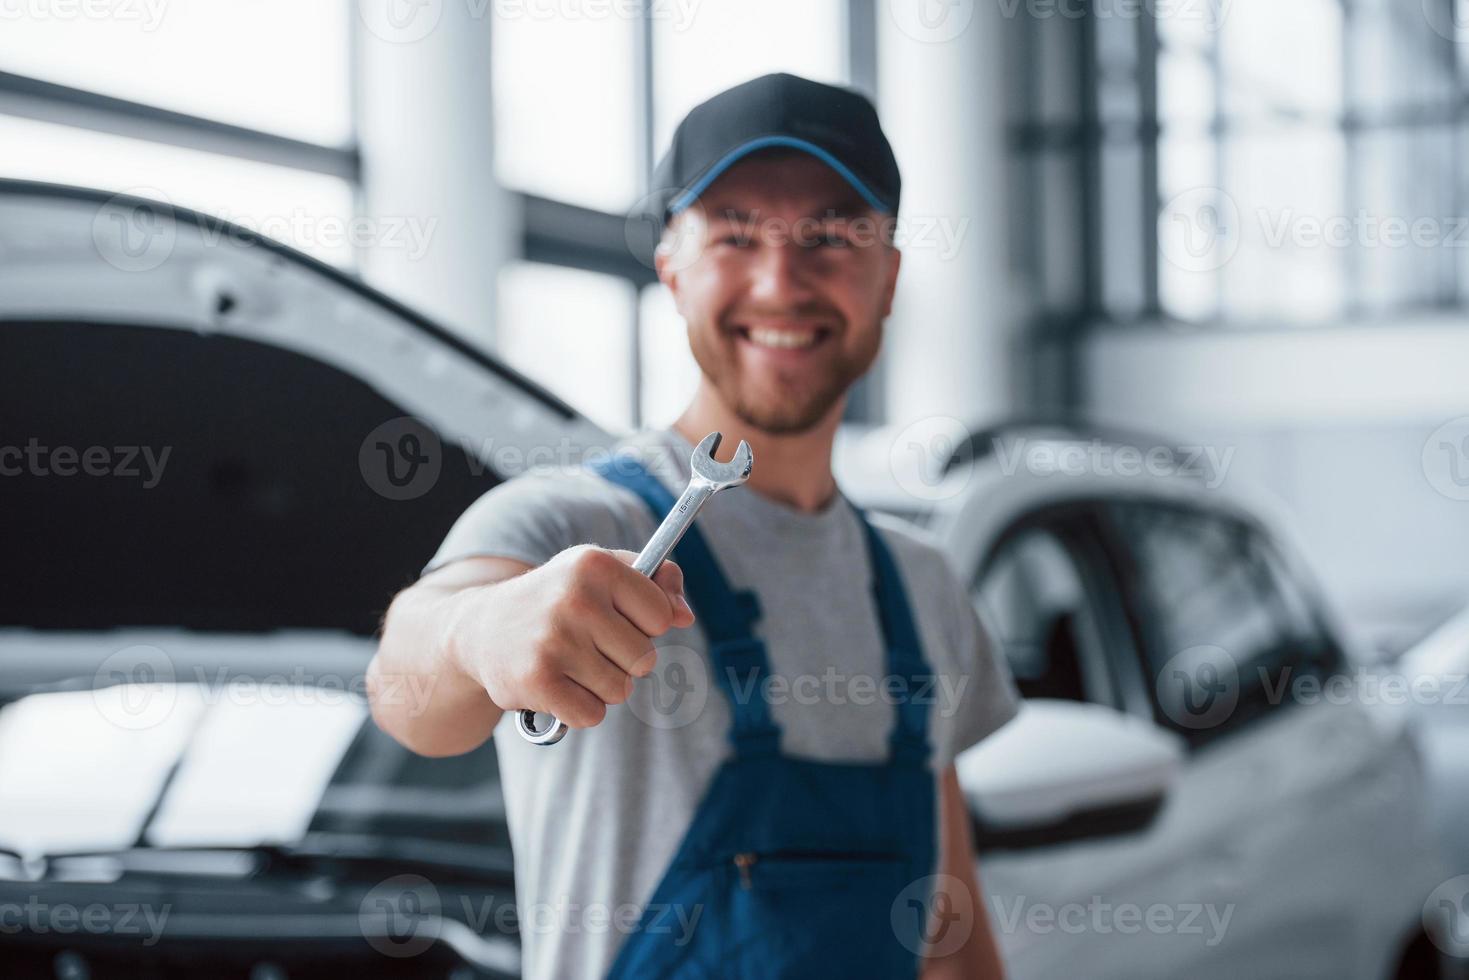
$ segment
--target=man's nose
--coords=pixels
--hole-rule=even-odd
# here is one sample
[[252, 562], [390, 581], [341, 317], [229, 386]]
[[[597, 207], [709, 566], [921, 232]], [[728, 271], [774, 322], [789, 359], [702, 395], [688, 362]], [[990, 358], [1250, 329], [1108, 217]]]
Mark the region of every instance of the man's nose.
[[811, 250], [802, 248], [800, 244], [786, 239], [762, 242], [757, 251], [752, 274], [751, 292], [757, 299], [784, 304], [798, 302], [811, 294], [811, 279], [813, 274]]

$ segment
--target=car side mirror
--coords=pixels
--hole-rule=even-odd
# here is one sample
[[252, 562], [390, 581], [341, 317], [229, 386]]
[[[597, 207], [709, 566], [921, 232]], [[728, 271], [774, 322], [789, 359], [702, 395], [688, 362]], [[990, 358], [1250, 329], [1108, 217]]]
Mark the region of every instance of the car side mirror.
[[1156, 817], [1180, 771], [1185, 752], [1183, 739], [1146, 721], [1101, 706], [1065, 700], [1026, 700], [1017, 718], [955, 759], [958, 779], [976, 823], [976, 846], [981, 850], [1010, 850], [1141, 831]]

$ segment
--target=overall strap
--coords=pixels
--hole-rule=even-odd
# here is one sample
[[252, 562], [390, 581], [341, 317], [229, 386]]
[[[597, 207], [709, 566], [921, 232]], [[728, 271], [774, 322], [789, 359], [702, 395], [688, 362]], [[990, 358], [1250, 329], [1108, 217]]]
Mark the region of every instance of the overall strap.
[[[671, 555], [684, 574], [685, 594], [708, 640], [712, 670], [731, 708], [733, 722], [730, 735], [737, 756], [778, 753], [780, 732], [772, 720], [764, 691], [769, 669], [765, 646], [752, 629], [762, 613], [754, 591], [732, 589], [698, 528], [690, 525]], [[635, 459], [626, 454], [589, 464], [596, 473], [639, 496], [652, 512], [655, 524], [661, 522], [677, 503], [675, 497]]]
[[858, 518], [865, 529], [873, 574], [873, 592], [887, 649], [887, 669], [892, 677], [901, 678], [904, 685], [895, 708], [895, 723], [890, 738], [891, 760], [924, 763], [929, 756], [928, 727], [929, 704], [934, 678], [922, 654], [922, 647], [904, 584], [893, 556], [876, 529], [861, 510], [857, 509]]

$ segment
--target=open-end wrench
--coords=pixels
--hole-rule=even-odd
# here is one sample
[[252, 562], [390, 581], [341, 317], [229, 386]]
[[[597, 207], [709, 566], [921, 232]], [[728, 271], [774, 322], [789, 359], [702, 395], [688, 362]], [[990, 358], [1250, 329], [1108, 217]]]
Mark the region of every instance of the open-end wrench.
[[[730, 463], [722, 463], [712, 458], [723, 436], [716, 431], [706, 436], [695, 449], [691, 457], [691, 479], [682, 494], [633, 563], [633, 569], [651, 578], [693, 522], [701, 507], [718, 491], [744, 484], [752, 471], [753, 459], [749, 445], [742, 439]], [[553, 715], [546, 729], [536, 729], [536, 712], [532, 708], [516, 711], [516, 727], [523, 738], [536, 745], [551, 745], [561, 740], [569, 728]]]

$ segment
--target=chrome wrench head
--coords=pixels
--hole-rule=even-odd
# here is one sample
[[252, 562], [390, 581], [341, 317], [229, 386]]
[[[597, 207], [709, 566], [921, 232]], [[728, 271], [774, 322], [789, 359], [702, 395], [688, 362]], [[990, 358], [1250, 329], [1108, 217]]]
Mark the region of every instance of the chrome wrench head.
[[747, 442], [742, 439], [731, 461], [724, 463], [717, 461], [713, 455], [721, 443], [723, 434], [716, 432], [709, 434], [699, 443], [691, 457], [691, 467], [693, 475], [708, 484], [716, 491], [740, 485], [746, 482], [752, 470], [753, 462], [752, 452]]
[[[714, 432], [706, 436], [697, 446], [691, 456], [691, 477], [688, 488], [658, 528], [633, 565], [635, 569], [651, 577], [695, 518], [700, 508], [715, 492], [744, 484], [752, 473], [753, 455], [748, 443], [742, 439], [730, 463], [722, 463], [714, 459], [713, 454], [721, 443], [722, 433]], [[536, 726], [537, 713], [531, 709], [519, 709], [515, 716], [516, 728], [522, 737], [535, 745], [554, 745], [568, 733], [568, 726], [552, 715], [546, 728]]]

